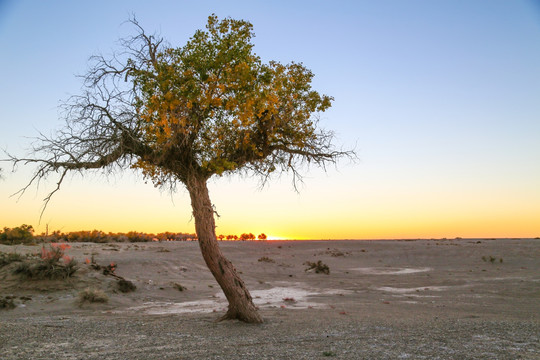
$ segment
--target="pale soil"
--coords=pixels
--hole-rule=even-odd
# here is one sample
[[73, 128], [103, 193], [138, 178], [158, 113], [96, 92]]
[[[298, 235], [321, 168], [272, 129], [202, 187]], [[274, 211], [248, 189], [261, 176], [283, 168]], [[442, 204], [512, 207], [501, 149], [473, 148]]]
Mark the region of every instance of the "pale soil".
[[[242, 242], [221, 242], [221, 247], [243, 277], [265, 319], [263, 325], [249, 325], [233, 321], [215, 323], [227, 306], [218, 287], [204, 264], [196, 242], [119, 244], [74, 244], [66, 253], [82, 262], [94, 253], [98, 263], [104, 265], [114, 261], [118, 266], [116, 273], [134, 282], [138, 290], [127, 294], [115, 291], [115, 278], [104, 276], [82, 265], [76, 277], [67, 283], [40, 281], [23, 282], [8, 274], [7, 267], [0, 271], [0, 298], [10, 295], [16, 296], [17, 309], [0, 311], [0, 359], [379, 359], [540, 359], [540, 240], [462, 240], [376, 241]], [[109, 303], [77, 306], [77, 293], [86, 287], [101, 288], [109, 295]], [[304, 262], [321, 260], [330, 267], [330, 275], [305, 272]], [[0, 251], [36, 252], [40, 247], [20, 246], [0, 246]], [[187, 288], [181, 292], [174, 287], [175, 282]], [[497, 259], [494, 263], [481, 260], [491, 256]], [[275, 262], [258, 261], [263, 255]], [[20, 300], [21, 295], [32, 300]]]

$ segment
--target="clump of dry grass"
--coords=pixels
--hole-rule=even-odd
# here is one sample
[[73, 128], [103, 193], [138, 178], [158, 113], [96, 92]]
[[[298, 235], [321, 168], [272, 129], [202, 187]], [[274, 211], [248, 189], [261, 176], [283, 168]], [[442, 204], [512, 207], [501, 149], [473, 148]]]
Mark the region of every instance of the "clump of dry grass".
[[309, 271], [313, 270], [317, 273], [320, 273], [329, 274], [330, 272], [328, 265], [324, 264], [320, 259], [316, 263], [308, 261], [303, 264], [307, 266], [308, 266], [305, 270], [305, 271]]
[[78, 301], [79, 305], [81, 305], [85, 303], [107, 303], [109, 299], [105, 292], [99, 289], [87, 288], [79, 293], [78, 296]]
[[[487, 256], [482, 256], [482, 260], [485, 262], [489, 262], [488, 261], [492, 263], [496, 263], [494, 262], [498, 259], [492, 256], [486, 257]], [[499, 258], [499, 262], [502, 263], [503, 263], [503, 259], [501, 258]]]
[[266, 256], [264, 256], [260, 258], [259, 257], [258, 262], [262, 262], [275, 263], [275, 260], [272, 259]]
[[174, 283], [173, 286], [173, 287], [179, 291], [183, 291], [187, 290], [187, 288], [178, 283]]

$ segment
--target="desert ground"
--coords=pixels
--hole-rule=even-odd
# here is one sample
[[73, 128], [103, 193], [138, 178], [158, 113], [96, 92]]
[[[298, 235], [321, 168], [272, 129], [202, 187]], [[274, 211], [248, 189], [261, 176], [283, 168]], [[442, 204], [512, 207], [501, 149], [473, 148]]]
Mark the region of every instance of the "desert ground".
[[[0, 310], [0, 359], [398, 359], [540, 359], [540, 239], [457, 239], [450, 240], [364, 241], [300, 241], [220, 242], [221, 249], [241, 274], [265, 320], [264, 324], [252, 325], [234, 321], [217, 322], [227, 305], [220, 289], [203, 262], [197, 242], [121, 243], [102, 244], [75, 243], [65, 252], [79, 261], [79, 270], [69, 280], [20, 280], [6, 265], [0, 271], [0, 298], [12, 298], [17, 308]], [[128, 293], [118, 291], [116, 278], [93, 269], [84, 260], [93, 256], [98, 265], [116, 264], [115, 274], [133, 282], [138, 289]], [[107, 303], [79, 304], [78, 293], [87, 288], [104, 290], [109, 299]], [[41, 246], [0, 246], [1, 252], [37, 253]], [[330, 274], [307, 271], [305, 262], [320, 261], [329, 266]]]

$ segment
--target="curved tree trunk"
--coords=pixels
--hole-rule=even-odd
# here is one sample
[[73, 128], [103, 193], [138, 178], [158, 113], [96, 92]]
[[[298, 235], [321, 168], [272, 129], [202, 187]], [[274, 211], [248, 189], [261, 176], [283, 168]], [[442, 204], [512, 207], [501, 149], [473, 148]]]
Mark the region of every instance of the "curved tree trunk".
[[235, 268], [230, 261], [226, 259], [219, 248], [216, 236], [215, 229], [214, 211], [209, 196], [206, 180], [206, 178], [194, 175], [189, 177], [186, 185], [191, 198], [193, 213], [195, 220], [196, 231], [202, 255], [208, 267], [222, 289], [229, 303], [229, 307], [227, 313], [220, 319], [236, 319], [250, 323], [262, 323], [263, 320], [253, 303], [252, 298], [243, 281], [238, 275]]

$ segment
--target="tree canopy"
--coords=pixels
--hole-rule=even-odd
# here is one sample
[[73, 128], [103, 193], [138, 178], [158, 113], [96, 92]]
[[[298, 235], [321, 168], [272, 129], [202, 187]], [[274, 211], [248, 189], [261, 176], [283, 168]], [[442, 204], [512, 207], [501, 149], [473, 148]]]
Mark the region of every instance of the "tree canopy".
[[158, 186], [169, 185], [174, 187], [177, 181], [187, 182], [189, 174], [195, 173], [207, 179], [214, 175], [224, 175], [239, 171], [251, 171], [266, 178], [275, 171], [292, 171], [296, 181], [300, 176], [297, 166], [303, 162], [312, 162], [321, 165], [352, 153], [335, 150], [332, 145], [333, 133], [318, 128], [317, 114], [329, 108], [333, 99], [312, 89], [313, 73], [300, 63], [281, 64], [273, 61], [265, 64], [253, 51], [253, 32], [251, 23], [242, 20], [220, 19], [213, 15], [208, 18], [206, 30], [198, 30], [183, 47], [166, 46], [162, 38], [146, 34], [136, 20], [131, 21], [138, 31], [136, 36], [122, 40], [122, 51], [110, 58], [101, 55], [92, 57], [91, 67], [86, 76], [83, 94], [71, 97], [63, 106], [66, 125], [54, 139], [42, 137], [33, 151], [46, 157], [15, 160], [41, 163], [34, 181], [62, 168], [61, 181], [68, 170], [100, 168], [115, 164], [139, 169]]

